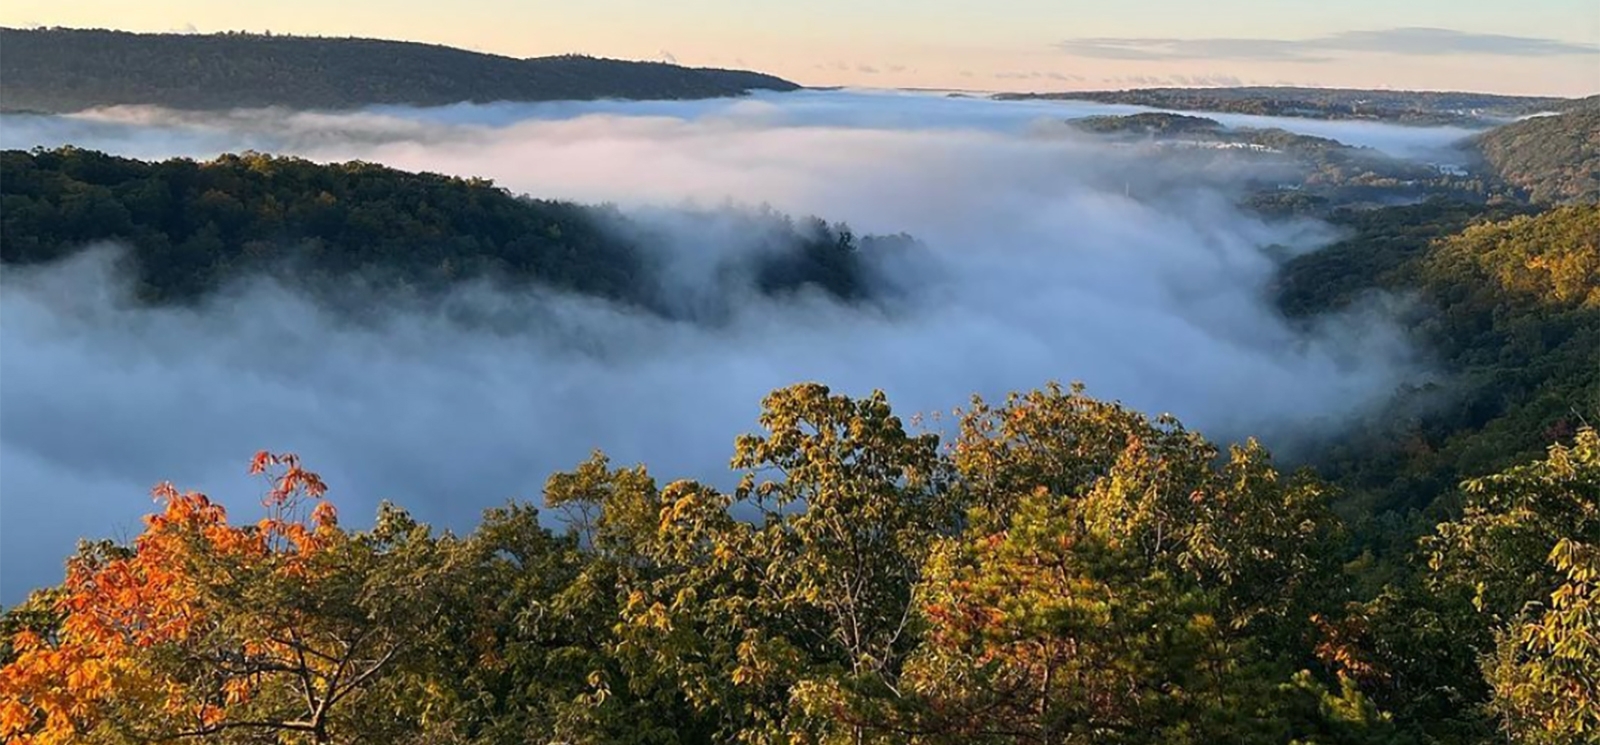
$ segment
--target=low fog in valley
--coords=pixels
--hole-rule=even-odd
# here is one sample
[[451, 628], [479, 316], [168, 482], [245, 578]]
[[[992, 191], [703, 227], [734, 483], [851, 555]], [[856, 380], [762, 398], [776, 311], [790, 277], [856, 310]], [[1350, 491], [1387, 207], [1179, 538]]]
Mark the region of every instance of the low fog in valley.
[[[668, 257], [662, 286], [691, 302], [720, 301], [730, 312], [716, 321], [676, 319], [554, 291], [507, 293], [488, 281], [462, 285], [440, 303], [397, 303], [354, 284], [345, 300], [375, 310], [358, 323], [308, 299], [291, 284], [265, 278], [229, 287], [193, 308], [135, 306], [110, 244], [59, 265], [7, 270], [0, 299], [0, 454], [2, 601], [59, 578], [61, 556], [78, 536], [131, 536], [151, 503], [142, 496], [159, 480], [206, 492], [248, 516], [261, 487], [243, 475], [255, 450], [295, 451], [325, 477], [348, 522], [360, 524], [387, 498], [444, 527], [470, 527], [481, 509], [513, 498], [537, 500], [545, 477], [602, 448], [620, 463], [648, 462], [658, 478], [695, 477], [726, 485], [733, 436], [753, 428], [763, 393], [793, 382], [816, 379], [852, 395], [882, 387], [903, 416], [1055, 381], [1084, 380], [1091, 394], [1178, 417], [1217, 438], [1278, 437], [1340, 425], [1425, 371], [1384, 308], [1403, 299], [1375, 298], [1358, 312], [1298, 328], [1273, 307], [1275, 262], [1336, 239], [1332, 228], [1307, 220], [1267, 222], [1236, 207], [1242, 175], [1223, 167], [1193, 171], [1071, 131], [1064, 119], [1138, 108], [835, 91], [694, 102], [510, 104], [334, 113], [263, 111], [213, 115], [128, 107], [69, 116], [5, 115], [0, 140], [5, 148], [72, 145], [142, 158], [214, 156], [249, 149], [326, 161], [367, 160], [405, 169], [490, 178], [518, 194], [612, 204], [665, 238], [651, 248]], [[816, 295], [707, 297], [719, 258], [750, 250], [748, 237], [673, 219], [677, 207], [731, 203], [848, 223], [857, 234], [907, 232], [920, 245], [869, 259], [883, 288], [873, 301], [849, 304]], [[1218, 115], [1227, 125], [1278, 126], [1418, 159], [1445, 160], [1462, 130]]]

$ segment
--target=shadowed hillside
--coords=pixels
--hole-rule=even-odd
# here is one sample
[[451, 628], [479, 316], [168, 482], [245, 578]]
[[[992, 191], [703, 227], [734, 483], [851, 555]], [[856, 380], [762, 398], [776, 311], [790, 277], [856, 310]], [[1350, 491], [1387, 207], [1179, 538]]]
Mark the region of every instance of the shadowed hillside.
[[57, 112], [121, 104], [149, 104], [188, 109], [282, 106], [297, 108], [349, 108], [375, 104], [441, 105], [460, 102], [626, 99], [692, 99], [743, 95], [751, 89], [792, 90], [799, 86], [775, 77], [752, 72], [684, 67], [664, 63], [623, 61], [571, 55], [523, 60], [429, 44], [353, 38], [321, 38], [243, 34], [139, 34], [115, 31], [59, 29], [33, 30], [0, 29], [5, 108]]
[[[186, 159], [146, 162], [70, 147], [52, 151], [0, 151], [0, 263], [16, 266], [54, 262], [105, 240], [127, 245], [139, 299], [159, 303], [194, 302], [226, 282], [265, 270], [289, 270], [299, 283], [336, 290], [356, 276], [392, 291], [427, 291], [482, 277], [535, 284], [619, 301], [671, 315], [686, 313], [661, 284], [664, 260], [646, 247], [661, 240], [652, 226], [632, 221], [614, 208], [518, 197], [486, 180], [409, 173], [363, 162], [322, 165], [299, 159], [247, 153], [201, 162]], [[744, 290], [780, 295], [810, 286], [844, 300], [867, 295], [867, 271], [858, 252], [858, 239], [845, 227], [813, 218], [797, 221], [773, 212], [729, 210], [681, 213], [686, 225], [709, 234], [720, 226], [747, 241], [747, 254], [722, 259], [705, 293], [721, 298]], [[871, 251], [905, 245], [909, 238], [859, 238], [859, 248]]]

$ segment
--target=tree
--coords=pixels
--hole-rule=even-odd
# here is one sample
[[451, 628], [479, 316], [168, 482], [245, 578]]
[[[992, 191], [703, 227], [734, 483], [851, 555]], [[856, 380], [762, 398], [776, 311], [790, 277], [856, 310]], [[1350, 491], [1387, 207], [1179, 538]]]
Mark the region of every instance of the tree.
[[[608, 470], [603, 457], [551, 479], [547, 499], [574, 515], [589, 543], [625, 589], [617, 649], [635, 694], [670, 685], [693, 715], [685, 726], [705, 726], [717, 741], [787, 742], [796, 737], [861, 739], [863, 729], [836, 716], [853, 696], [894, 695], [901, 666], [916, 644], [914, 589], [934, 538], [957, 530], [936, 436], [908, 434], [880, 391], [862, 400], [838, 395], [820, 384], [803, 384], [776, 391], [764, 400], [760, 422], [766, 433], [740, 437], [732, 465], [745, 473], [733, 496], [694, 482], [678, 481], [658, 490], [641, 469]], [[755, 519], [753, 523], [734, 519], [739, 512]]]
[[0, 673], [0, 735], [21, 743], [173, 742], [196, 737], [221, 742], [303, 741], [320, 744], [371, 739], [420, 716], [428, 697], [404, 684], [397, 672], [428, 646], [430, 628], [447, 606], [455, 564], [453, 540], [434, 537], [402, 512], [385, 506], [373, 531], [352, 534], [340, 529], [320, 478], [301, 467], [295, 456], [261, 453], [251, 472], [271, 475], [266, 517], [253, 525], [230, 526], [225, 509], [200, 493], [180, 493], [167, 483], [154, 490], [165, 509], [149, 518], [131, 550], [92, 545], [73, 560], [56, 607], [63, 616], [58, 631], [49, 638], [27, 630], [14, 637], [16, 656]]
[[1572, 446], [1552, 445], [1547, 458], [1464, 484], [1469, 500], [1462, 518], [1442, 525], [1428, 543], [1435, 583], [1443, 590], [1467, 589], [1492, 636], [1492, 647], [1481, 650], [1485, 674], [1494, 691], [1490, 707], [1520, 743], [1569, 743], [1592, 741], [1600, 731], [1600, 560], [1600, 433], [1589, 427], [1579, 431]]
[[955, 459], [974, 511], [964, 534], [941, 542], [919, 589], [928, 633], [906, 675], [920, 699], [889, 720], [891, 729], [941, 742], [1142, 742], [1277, 741], [1309, 724], [1284, 715], [1294, 697], [1284, 693], [1299, 662], [1310, 662], [1310, 620], [1336, 587], [1326, 584], [1339, 525], [1326, 505], [1326, 490], [1308, 475], [1282, 479], [1256, 443], [1234, 448], [1219, 467], [1215, 448], [1168, 418], [1153, 422], [1134, 412], [1055, 387], [1011, 397], [998, 409], [977, 401], [965, 418]]

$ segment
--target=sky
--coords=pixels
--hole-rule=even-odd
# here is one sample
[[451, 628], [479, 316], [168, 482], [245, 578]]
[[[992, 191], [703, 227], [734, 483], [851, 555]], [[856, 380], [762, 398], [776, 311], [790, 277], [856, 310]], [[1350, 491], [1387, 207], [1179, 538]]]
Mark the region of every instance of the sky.
[[1077, 0], [812, 0], [802, 3], [773, 0], [680, 0], [670, 3], [635, 0], [457, 0], [447, 3], [412, 0], [280, 0], [270, 3], [219, 3], [214, 0], [72, 0], [9, 0], [0, 6], [0, 25], [114, 28], [141, 31], [246, 31], [387, 38], [430, 42], [519, 57], [575, 52], [602, 56], [757, 69], [812, 86], [914, 87], [1030, 91], [1181, 85], [1251, 84], [1456, 90], [1574, 96], [1600, 93], [1600, 4], [1591, 0], [1522, 0], [1518, 2], [1467, 2], [1463, 0], [1211, 0], [1127, 0], [1117, 3]]

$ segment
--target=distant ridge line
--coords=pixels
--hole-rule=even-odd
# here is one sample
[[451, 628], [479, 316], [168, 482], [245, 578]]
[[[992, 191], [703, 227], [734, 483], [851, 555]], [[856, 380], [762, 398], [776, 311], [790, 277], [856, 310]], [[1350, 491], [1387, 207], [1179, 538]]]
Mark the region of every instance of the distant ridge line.
[[326, 37], [228, 32], [207, 34], [130, 32], [98, 29], [21, 29], [0, 26], [1, 108], [57, 113], [114, 105], [149, 105], [202, 110], [279, 106], [302, 109], [346, 109], [378, 104], [430, 106], [466, 102], [621, 99], [672, 100], [741, 96], [755, 90], [794, 91], [801, 86], [773, 75], [743, 70], [687, 67], [667, 62], [616, 60], [574, 53], [522, 59], [430, 43], [350, 37]]

